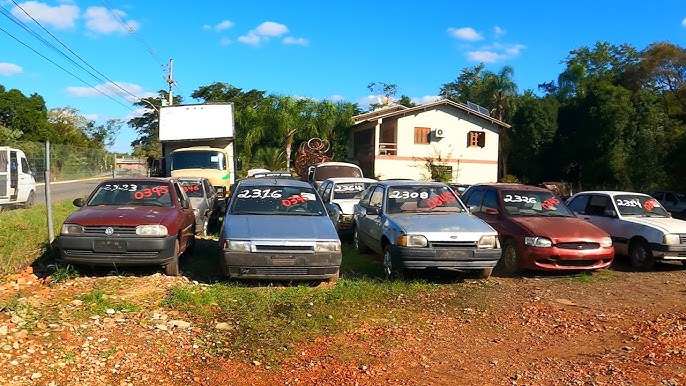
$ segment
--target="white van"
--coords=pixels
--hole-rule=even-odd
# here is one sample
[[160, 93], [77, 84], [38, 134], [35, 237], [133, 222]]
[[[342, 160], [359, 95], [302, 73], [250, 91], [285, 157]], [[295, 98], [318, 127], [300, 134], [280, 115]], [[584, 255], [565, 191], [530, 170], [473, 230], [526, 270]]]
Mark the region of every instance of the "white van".
[[13, 207], [20, 206], [27, 208], [34, 204], [36, 189], [36, 184], [35, 179], [30, 169], [24, 152], [18, 149], [5, 146], [0, 146], [0, 211], [6, 207]]

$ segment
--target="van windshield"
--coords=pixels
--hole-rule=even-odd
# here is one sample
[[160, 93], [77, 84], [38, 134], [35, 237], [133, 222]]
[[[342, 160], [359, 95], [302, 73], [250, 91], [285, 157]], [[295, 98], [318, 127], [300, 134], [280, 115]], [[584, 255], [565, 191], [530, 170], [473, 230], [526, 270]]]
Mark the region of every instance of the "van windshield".
[[196, 168], [202, 169], [225, 170], [226, 162], [223, 153], [215, 151], [193, 150], [195, 151], [185, 151], [172, 154], [171, 159], [171, 170], [193, 169]]

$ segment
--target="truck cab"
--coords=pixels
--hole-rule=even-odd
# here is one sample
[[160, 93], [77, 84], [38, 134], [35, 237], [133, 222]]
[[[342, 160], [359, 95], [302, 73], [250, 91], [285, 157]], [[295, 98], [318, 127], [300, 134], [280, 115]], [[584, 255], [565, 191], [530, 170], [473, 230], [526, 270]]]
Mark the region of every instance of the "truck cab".
[[0, 146], [0, 211], [6, 207], [16, 207], [18, 206], [27, 208], [33, 205], [35, 197], [36, 187], [35, 179], [33, 173], [30, 169], [25, 153], [21, 150], [14, 148], [4, 146]]

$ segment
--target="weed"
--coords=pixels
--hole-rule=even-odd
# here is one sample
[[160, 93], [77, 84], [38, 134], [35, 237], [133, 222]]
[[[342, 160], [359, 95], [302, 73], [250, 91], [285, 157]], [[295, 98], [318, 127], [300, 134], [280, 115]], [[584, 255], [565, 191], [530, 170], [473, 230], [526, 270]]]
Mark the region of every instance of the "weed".
[[53, 284], [60, 283], [72, 279], [79, 277], [79, 272], [70, 264], [65, 265], [57, 263], [47, 266], [52, 271], [51, 275], [52, 279], [50, 283]]

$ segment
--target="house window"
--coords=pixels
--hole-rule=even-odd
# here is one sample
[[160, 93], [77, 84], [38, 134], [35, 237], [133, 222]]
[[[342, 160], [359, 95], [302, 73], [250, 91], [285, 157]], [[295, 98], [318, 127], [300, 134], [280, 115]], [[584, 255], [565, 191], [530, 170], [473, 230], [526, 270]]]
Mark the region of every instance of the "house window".
[[481, 147], [481, 148], [485, 147], [485, 132], [479, 131], [470, 131], [468, 134], [468, 144], [467, 142], [468, 147]]
[[415, 127], [414, 138], [414, 143], [417, 144], [429, 144], [430, 142], [430, 135], [431, 129], [429, 128], [419, 127]]

